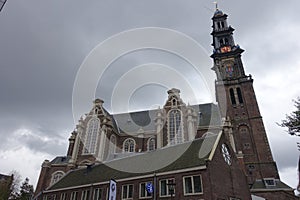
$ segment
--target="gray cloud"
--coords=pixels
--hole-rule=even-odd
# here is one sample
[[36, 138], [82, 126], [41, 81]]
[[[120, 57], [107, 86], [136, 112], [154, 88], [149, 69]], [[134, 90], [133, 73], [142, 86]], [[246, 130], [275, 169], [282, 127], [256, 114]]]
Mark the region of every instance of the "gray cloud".
[[[0, 15], [1, 36], [0, 41], [0, 133], [1, 134], [0, 151], [4, 151], [4, 147], [12, 150], [14, 145], [24, 145], [33, 152], [40, 152], [52, 155], [64, 154], [67, 147], [67, 139], [74, 126], [72, 116], [72, 90], [77, 71], [87, 54], [98, 44], [109, 37], [122, 31], [134, 28], [155, 26], [174, 29], [182, 32], [192, 37], [200, 43], [210, 55], [211, 51], [211, 22], [214, 6], [211, 1], [203, 0], [176, 1], [172, 0], [160, 1], [156, 0], [152, 1], [129, 0], [125, 1], [98, 1], [94, 0], [84, 3], [78, 0], [28, 1], [8, 1]], [[292, 147], [291, 139], [285, 139], [286, 145], [280, 145], [280, 138], [286, 136], [277, 136], [281, 130], [274, 123], [284, 117], [284, 113], [289, 113], [293, 108], [290, 100], [300, 94], [299, 89], [292, 87], [288, 90], [281, 87], [283, 81], [285, 85], [299, 84], [295, 79], [299, 77], [299, 45], [297, 33], [299, 29], [299, 13], [296, 9], [300, 7], [300, 2], [295, 0], [288, 3], [269, 1], [242, 1], [234, 0], [229, 2], [220, 1], [219, 6], [223, 11], [229, 14], [229, 22], [236, 30], [234, 35], [236, 43], [246, 50], [243, 56], [246, 72], [254, 75], [257, 98], [268, 130], [273, 131], [268, 135], [275, 139], [270, 140], [276, 160], [282, 169], [295, 166], [294, 157], [297, 158], [298, 151]], [[111, 90], [119, 77], [131, 67], [136, 65], [155, 61], [173, 66], [179, 70], [185, 69], [189, 67], [179, 58], [157, 51], [150, 52], [142, 51], [124, 56], [114, 63], [98, 86], [97, 95], [106, 101], [110, 102]], [[133, 102], [140, 108], [153, 103], [140, 97], [145, 93], [141, 90], [135, 94]], [[19, 135], [12, 137], [17, 131], [22, 129], [30, 130], [31, 135]], [[190, 71], [186, 70], [184, 75], [196, 79]], [[163, 94], [160, 101], [158, 97], [153, 98], [154, 102], [165, 101]], [[285, 101], [278, 112], [273, 108]], [[12, 169], [2, 168], [2, 173], [8, 173]], [[283, 74], [289, 78], [282, 78]], [[8, 141], [12, 145], [5, 145]]]

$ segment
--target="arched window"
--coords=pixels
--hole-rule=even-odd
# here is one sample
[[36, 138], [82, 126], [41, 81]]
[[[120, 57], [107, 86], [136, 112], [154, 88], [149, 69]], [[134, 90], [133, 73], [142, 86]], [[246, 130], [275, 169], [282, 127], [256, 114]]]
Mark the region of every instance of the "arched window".
[[148, 141], [148, 151], [152, 151], [155, 150], [155, 139], [153, 138], [149, 138]]
[[232, 105], [236, 105], [236, 102], [233, 88], [230, 88], [229, 93], [230, 91], [230, 97]]
[[53, 173], [52, 176], [51, 181], [51, 185], [52, 185], [60, 180], [65, 173], [62, 171], [57, 171]]
[[168, 144], [171, 145], [172, 145], [184, 142], [183, 141], [182, 128], [182, 116], [181, 111], [176, 109], [177, 110], [172, 110], [169, 112], [168, 121]]
[[243, 100], [241, 90], [238, 86], [237, 90], [237, 94], [238, 98], [240, 104], [243, 104]]
[[123, 144], [123, 151], [126, 152], [135, 152], [135, 141], [131, 138], [129, 138], [125, 140]]
[[221, 25], [221, 27], [224, 28], [225, 26], [224, 22], [222, 20]]
[[98, 132], [100, 124], [100, 122], [98, 118], [97, 117], [93, 117], [93, 118], [89, 120], [87, 128], [85, 144], [85, 153], [87, 153], [94, 154], [95, 152]]
[[111, 135], [110, 139], [109, 148], [109, 154], [114, 154], [116, 150], [116, 136], [115, 135]]

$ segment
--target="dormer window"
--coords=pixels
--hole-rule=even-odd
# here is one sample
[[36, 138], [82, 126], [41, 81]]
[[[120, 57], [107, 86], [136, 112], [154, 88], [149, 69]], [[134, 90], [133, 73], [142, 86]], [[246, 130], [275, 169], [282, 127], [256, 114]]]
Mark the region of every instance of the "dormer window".
[[265, 178], [264, 180], [263, 178], [266, 187], [272, 187], [276, 186], [276, 183], [274, 178]]

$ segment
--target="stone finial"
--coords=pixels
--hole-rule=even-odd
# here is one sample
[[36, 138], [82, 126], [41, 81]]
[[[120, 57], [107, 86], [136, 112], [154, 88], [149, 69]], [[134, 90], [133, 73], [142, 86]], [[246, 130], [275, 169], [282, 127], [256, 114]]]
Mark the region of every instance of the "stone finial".
[[180, 95], [180, 90], [175, 88], [171, 88], [173, 89], [168, 90], [169, 97], [174, 95], [179, 97]]
[[97, 98], [97, 100], [96, 98], [93, 102], [95, 107], [96, 106], [102, 106], [104, 102], [102, 99]]

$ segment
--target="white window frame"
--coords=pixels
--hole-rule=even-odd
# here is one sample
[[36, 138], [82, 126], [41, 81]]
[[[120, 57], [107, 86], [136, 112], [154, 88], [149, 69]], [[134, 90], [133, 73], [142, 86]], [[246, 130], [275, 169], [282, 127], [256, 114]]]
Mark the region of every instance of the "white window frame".
[[[200, 175], [191, 175], [189, 176], [183, 176], [183, 188], [184, 196], [196, 195], [203, 194], [203, 185], [202, 176]], [[194, 177], [200, 177], [201, 191], [202, 192], [195, 192]], [[186, 185], [184, 184], [186, 184], [185, 180], [186, 178], [190, 178], [191, 179], [192, 189], [192, 193], [187, 193], [186, 189]]]
[[94, 154], [96, 153], [96, 149], [98, 141], [98, 134], [100, 127], [100, 120], [97, 118], [99, 117], [94, 116], [88, 121], [86, 130], [84, 146], [84, 150], [83, 154]]
[[77, 200], [78, 192], [77, 191], [73, 191], [70, 196], [70, 200]]
[[88, 200], [89, 198], [89, 190], [83, 190], [81, 196], [81, 200]]
[[[268, 187], [275, 187], [276, 186], [276, 182], [274, 178], [264, 178], [263, 180], [265, 185]], [[274, 184], [269, 184], [268, 181], [273, 181]]]
[[96, 200], [101, 200], [102, 198], [102, 192], [103, 192], [102, 188], [94, 188], [93, 194], [93, 198], [91, 199]]
[[[135, 140], [131, 138], [127, 138], [123, 143], [123, 152], [128, 153], [130, 153], [135, 152], [136, 144]], [[128, 150], [124, 147], [126, 147], [126, 143], [128, 143], [129, 147], [128, 145]], [[132, 151], [131, 152], [131, 147], [132, 143], [133, 145]]]
[[[127, 185], [122, 185], [122, 192], [121, 196], [122, 194], [121, 198], [122, 200], [126, 200], [133, 199], [134, 193], [133, 195], [134, 189], [134, 185], [132, 184], [125, 184]], [[130, 190], [130, 185], [132, 189], [131, 193], [132, 195], [132, 197], [129, 196]], [[126, 191], [127, 189], [126, 193], [126, 197], [124, 197], [124, 192], [126, 186]]]
[[[148, 139], [147, 143], [147, 147], [148, 151], [152, 151], [156, 149], [156, 142], [154, 137], [152, 137]], [[151, 145], [151, 142], [153, 142], [153, 149], [150, 149]]]
[[[152, 198], [152, 193], [150, 193], [147, 191], [146, 187], [147, 183], [151, 182], [153, 185], [152, 181], [147, 181], [149, 182], [141, 182], [139, 185], [139, 198], [141, 199], [145, 199]], [[143, 189], [144, 189], [145, 195], [146, 196], [141, 196], [142, 192]], [[143, 188], [142, 187], [143, 184], [146, 186]], [[149, 194], [150, 196], [147, 195]]]
[[66, 196], [67, 198], [66, 193], [61, 193], [60, 198], [60, 200], [66, 200]]
[[[175, 182], [175, 178], [166, 178], [168, 179], [163, 179], [159, 180], [159, 197], [171, 197], [171, 194], [169, 192], [169, 187], [171, 187], [167, 184], [170, 182], [176, 183]], [[162, 195], [161, 192], [162, 192], [161, 189], [161, 182], [164, 182], [162, 181], [166, 181], [166, 195]], [[176, 191], [175, 186], [174, 188], [174, 192], [173, 197], [175, 197]]]
[[[183, 124], [183, 115], [181, 110], [177, 109], [171, 109], [168, 113], [168, 145], [175, 145], [184, 142]], [[180, 115], [180, 121], [178, 125], [178, 123], [177, 114], [179, 113]], [[175, 114], [171, 119], [171, 116], [170, 116], [172, 112], [175, 112]], [[171, 133], [172, 131], [172, 135], [174, 134], [171, 139]], [[173, 123], [175, 124], [171, 124], [171, 121]]]

